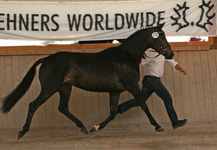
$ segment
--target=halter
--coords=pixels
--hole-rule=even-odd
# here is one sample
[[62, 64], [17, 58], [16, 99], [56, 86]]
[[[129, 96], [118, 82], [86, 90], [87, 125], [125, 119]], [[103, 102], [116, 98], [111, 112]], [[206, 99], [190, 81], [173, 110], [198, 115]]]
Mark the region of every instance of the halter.
[[[158, 53], [159, 54], [153, 57], [149, 57], [148, 55], [146, 55], [145, 51], [143, 55], [144, 60], [146, 58], [155, 58], [162, 54], [163, 55], [165, 55], [166, 51], [165, 48], [171, 47], [168, 43], [166, 46], [162, 47], [161, 45], [160, 50]], [[156, 52], [158, 51], [152, 50], [152, 52]]]
[[[155, 58], [159, 56], [160, 54], [159, 52], [157, 55], [153, 57], [150, 57], [147, 55], [146, 54], [144, 51], [143, 57], [144, 59], [149, 58]], [[157, 52], [153, 50], [152, 52]]]

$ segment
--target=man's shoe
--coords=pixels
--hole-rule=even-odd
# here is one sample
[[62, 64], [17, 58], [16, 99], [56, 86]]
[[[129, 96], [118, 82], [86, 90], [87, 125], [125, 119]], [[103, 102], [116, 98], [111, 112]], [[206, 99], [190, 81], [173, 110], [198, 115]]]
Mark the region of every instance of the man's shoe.
[[173, 130], [174, 129], [176, 129], [183, 126], [187, 123], [187, 119], [183, 119], [185, 120], [179, 120], [175, 123], [172, 123]]

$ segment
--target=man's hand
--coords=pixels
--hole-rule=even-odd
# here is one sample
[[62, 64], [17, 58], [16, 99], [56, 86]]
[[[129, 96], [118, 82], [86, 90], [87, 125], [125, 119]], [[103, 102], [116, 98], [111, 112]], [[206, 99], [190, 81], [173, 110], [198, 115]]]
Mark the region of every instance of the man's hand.
[[187, 73], [187, 71], [185, 69], [181, 69], [180, 72], [182, 72], [185, 76]]
[[181, 72], [185, 75], [187, 74], [187, 71], [179, 66], [180, 65], [176, 64], [175, 69], [179, 70]]

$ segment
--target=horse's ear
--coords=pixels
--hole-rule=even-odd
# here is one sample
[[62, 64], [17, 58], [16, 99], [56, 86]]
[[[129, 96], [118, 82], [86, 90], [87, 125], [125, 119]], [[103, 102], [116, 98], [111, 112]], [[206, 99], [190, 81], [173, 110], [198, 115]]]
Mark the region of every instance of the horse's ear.
[[162, 27], [166, 24], [164, 23], [162, 24], [160, 24], [159, 27], [162, 28], [164, 28]]

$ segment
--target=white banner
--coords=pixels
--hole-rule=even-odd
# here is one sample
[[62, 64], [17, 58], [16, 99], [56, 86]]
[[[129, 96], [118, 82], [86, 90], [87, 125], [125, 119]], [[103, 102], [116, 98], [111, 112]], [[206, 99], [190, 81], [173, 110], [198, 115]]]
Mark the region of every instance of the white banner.
[[119, 1], [111, 2], [107, 1], [85, 2], [65, 2], [61, 3], [53, 2], [0, 2], [0, 39], [15, 39], [48, 40], [74, 40], [76, 41], [87, 40], [123, 39], [127, 37], [135, 31], [141, 28], [149, 26], [154, 26], [165, 23], [164, 30], [167, 35], [176, 36], [180, 35], [199, 36], [212, 36], [216, 35], [217, 0], [144, 0], [140, 1]]

